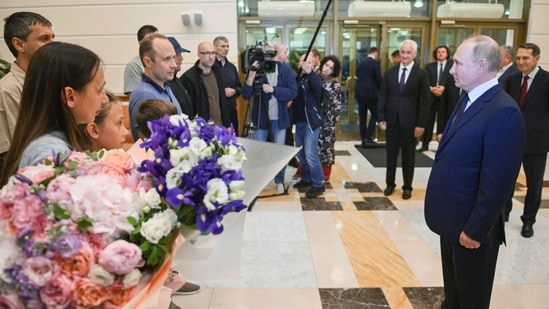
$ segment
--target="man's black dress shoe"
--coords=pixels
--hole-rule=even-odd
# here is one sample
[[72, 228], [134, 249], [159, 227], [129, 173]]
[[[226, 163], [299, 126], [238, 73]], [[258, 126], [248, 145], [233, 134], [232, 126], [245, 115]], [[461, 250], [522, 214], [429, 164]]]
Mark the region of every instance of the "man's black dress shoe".
[[408, 199], [411, 198], [412, 191], [408, 189], [404, 189], [402, 194], [402, 198], [404, 199]]
[[523, 237], [528, 238], [532, 237], [534, 233], [533, 228], [533, 224], [531, 223], [524, 223], [522, 227], [521, 234]]
[[389, 196], [390, 195], [394, 192], [395, 186], [387, 186], [383, 192], [385, 196]]

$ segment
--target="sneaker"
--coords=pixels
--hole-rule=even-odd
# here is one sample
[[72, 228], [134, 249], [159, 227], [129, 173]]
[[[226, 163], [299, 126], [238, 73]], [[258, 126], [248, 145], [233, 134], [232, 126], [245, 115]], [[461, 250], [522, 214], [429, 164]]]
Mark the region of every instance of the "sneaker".
[[280, 195], [285, 194], [285, 188], [283, 183], [278, 183], [276, 184], [277, 190], [277, 195], [278, 193]]
[[313, 198], [317, 197], [325, 192], [325, 190], [324, 186], [320, 187], [313, 187], [308, 191], [306, 193], [306, 197], [309, 198]]
[[312, 186], [312, 183], [310, 182], [308, 182], [301, 180], [300, 181], [294, 184], [293, 187], [297, 189], [302, 188], [304, 188]]
[[182, 287], [185, 283], [186, 279], [175, 270], [171, 269], [170, 272], [169, 276], [165, 279], [164, 285], [173, 291], [176, 291]]
[[191, 295], [199, 293], [201, 289], [199, 285], [192, 283], [187, 281], [183, 286], [173, 293], [175, 295]]

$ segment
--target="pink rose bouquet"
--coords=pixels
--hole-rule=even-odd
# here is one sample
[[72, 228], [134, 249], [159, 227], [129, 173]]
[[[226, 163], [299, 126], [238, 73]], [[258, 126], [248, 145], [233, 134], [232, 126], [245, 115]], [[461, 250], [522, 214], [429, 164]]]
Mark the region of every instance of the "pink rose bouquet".
[[244, 210], [242, 165], [245, 158], [244, 148], [238, 143], [232, 130], [209, 123], [199, 117], [192, 121], [182, 116], [168, 117], [149, 123], [152, 134], [141, 146], [154, 152], [154, 159], [143, 161], [139, 167], [133, 161], [130, 154], [120, 150], [92, 152], [74, 152], [65, 158], [61, 155], [37, 165], [20, 169], [0, 191], [0, 308], [139, 308], [160, 293], [163, 281], [168, 275], [173, 252], [182, 243], [178, 233], [182, 225], [217, 235], [223, 231], [223, 215]]
[[[166, 207], [152, 185], [138, 171], [129, 154], [121, 150], [112, 150], [93, 153], [73, 153], [66, 159], [56, 158], [37, 165], [21, 169], [0, 192], [0, 308], [71, 308], [84, 307], [121, 308], [135, 294], [144, 270], [153, 268], [164, 262], [163, 257], [145, 267], [147, 258], [139, 244], [132, 243], [129, 235], [139, 233], [131, 222], [139, 221], [147, 224], [147, 218]], [[170, 232], [161, 235], [157, 242], [168, 246], [175, 235], [171, 231], [178, 231], [179, 222], [172, 220], [162, 226]], [[158, 244], [149, 244], [154, 249]]]

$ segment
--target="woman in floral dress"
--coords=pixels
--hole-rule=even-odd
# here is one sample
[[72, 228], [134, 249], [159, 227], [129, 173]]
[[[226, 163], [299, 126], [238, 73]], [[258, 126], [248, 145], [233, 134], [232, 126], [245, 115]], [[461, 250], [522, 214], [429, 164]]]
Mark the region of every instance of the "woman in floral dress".
[[320, 64], [320, 74], [323, 84], [322, 107], [324, 114], [324, 122], [320, 130], [319, 145], [319, 152], [321, 163], [323, 167], [324, 175], [325, 180], [329, 180], [332, 166], [335, 162], [335, 151], [334, 147], [335, 141], [335, 128], [340, 116], [342, 100], [341, 91], [341, 85], [338, 81], [338, 77], [341, 70], [341, 61], [335, 56], [331, 55], [323, 58]]

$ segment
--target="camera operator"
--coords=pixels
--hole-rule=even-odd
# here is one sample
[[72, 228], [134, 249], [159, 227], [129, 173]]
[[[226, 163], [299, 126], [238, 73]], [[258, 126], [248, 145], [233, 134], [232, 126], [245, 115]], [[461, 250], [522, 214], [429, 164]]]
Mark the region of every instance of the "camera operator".
[[[252, 105], [251, 117], [251, 121], [255, 131], [252, 137], [254, 140], [266, 141], [268, 136], [272, 136], [274, 143], [285, 145], [285, 139], [286, 129], [291, 126], [290, 116], [288, 112], [287, 103], [292, 100], [297, 96], [297, 85], [295, 75], [290, 66], [281, 63], [275, 60], [276, 52], [276, 45], [271, 42], [262, 42], [261, 47], [262, 59], [254, 59], [251, 64], [246, 81], [242, 89], [242, 95], [244, 99], [248, 99]], [[277, 188], [277, 193], [282, 194], [286, 192], [284, 185], [284, 178], [285, 166], [275, 177], [275, 181]]]

